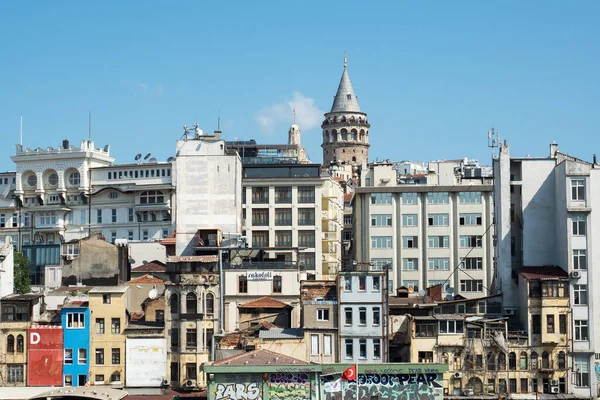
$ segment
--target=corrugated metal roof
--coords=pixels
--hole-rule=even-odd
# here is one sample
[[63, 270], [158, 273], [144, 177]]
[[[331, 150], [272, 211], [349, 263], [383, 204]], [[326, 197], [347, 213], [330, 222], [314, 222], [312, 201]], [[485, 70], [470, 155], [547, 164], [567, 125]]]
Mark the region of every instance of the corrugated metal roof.
[[539, 266], [535, 267], [532, 266], [528, 267], [522, 267], [519, 272], [526, 280], [545, 279], [568, 279], [568, 273], [560, 267], [556, 266]]
[[130, 288], [127, 286], [97, 286], [92, 289], [87, 293], [92, 294], [119, 294], [124, 293]]
[[423, 316], [413, 316], [412, 318], [415, 320], [462, 320], [464, 319], [464, 315], [451, 314], [435, 314], [437, 315]]
[[239, 355], [227, 358], [220, 361], [216, 361], [211, 365], [220, 365], [224, 366], [229, 365], [235, 365], [239, 366], [244, 365], [309, 365], [308, 362], [264, 349], [259, 349]]
[[296, 339], [303, 338], [304, 334], [303, 329], [299, 328], [271, 328], [273, 329], [259, 331], [259, 338], [268, 339]]
[[237, 307], [242, 308], [286, 308], [291, 307], [290, 305], [278, 300], [271, 297], [266, 296], [258, 299], [249, 301], [241, 304]]
[[40, 293], [33, 293], [21, 294], [15, 293], [17, 294], [11, 294], [6, 296], [1, 299], [5, 300], [22, 301], [38, 299], [44, 295]]
[[164, 323], [154, 322], [141, 322], [137, 321], [139, 322], [131, 322], [126, 325], [125, 330], [160, 330], [164, 329]]

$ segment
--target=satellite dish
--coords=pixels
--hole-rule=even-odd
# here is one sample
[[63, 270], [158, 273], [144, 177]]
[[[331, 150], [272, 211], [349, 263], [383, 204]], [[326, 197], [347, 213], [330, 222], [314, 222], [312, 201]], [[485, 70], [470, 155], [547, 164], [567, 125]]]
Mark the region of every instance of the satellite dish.
[[419, 290], [418, 294], [420, 295], [418, 296], [424, 297], [426, 295], [426, 291], [422, 289], [420, 290]]
[[151, 299], [156, 299], [158, 296], [158, 292], [156, 288], [154, 288], [150, 290], [148, 296]]
[[156, 163], [157, 161], [157, 159], [153, 157], [154, 158], [151, 158], [147, 161], [150, 163]]
[[145, 264], [143, 265], [148, 264], [148, 261], [144, 259], [142, 262], [142, 264]]
[[453, 298], [452, 294], [447, 294], [446, 296], [446, 300], [450, 301], [454, 299]]
[[142, 158], [142, 154], [140, 153], [139, 153], [135, 156], [135, 160], [137, 161], [141, 159]]
[[167, 162], [171, 162], [175, 160], [175, 158], [173, 157], [169, 157], [167, 160]]
[[449, 294], [453, 294], [455, 291], [455, 289], [451, 287], [448, 287], [446, 290], [447, 293]]
[[144, 155], [144, 160], [147, 160], [151, 155], [151, 153], [148, 153], [148, 155], [147, 153], [145, 157]]
[[131, 258], [128, 259], [130, 260], [128, 260], [130, 264], [134, 265], [135, 263], [135, 259]]

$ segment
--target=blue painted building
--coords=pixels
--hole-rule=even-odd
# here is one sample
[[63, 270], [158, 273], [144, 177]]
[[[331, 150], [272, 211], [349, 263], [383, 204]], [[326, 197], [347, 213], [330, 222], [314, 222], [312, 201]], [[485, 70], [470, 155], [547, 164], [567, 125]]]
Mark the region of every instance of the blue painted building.
[[64, 335], [64, 351], [63, 382], [64, 386], [84, 386], [89, 379], [90, 353], [90, 312], [87, 301], [83, 302], [73, 302], [62, 307], [62, 324]]

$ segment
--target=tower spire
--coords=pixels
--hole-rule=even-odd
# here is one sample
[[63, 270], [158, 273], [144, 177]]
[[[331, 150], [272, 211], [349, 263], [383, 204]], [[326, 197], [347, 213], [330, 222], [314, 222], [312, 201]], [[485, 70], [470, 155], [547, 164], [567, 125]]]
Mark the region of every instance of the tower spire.
[[347, 62], [346, 51], [344, 51], [344, 69], [348, 68], [347, 67]]

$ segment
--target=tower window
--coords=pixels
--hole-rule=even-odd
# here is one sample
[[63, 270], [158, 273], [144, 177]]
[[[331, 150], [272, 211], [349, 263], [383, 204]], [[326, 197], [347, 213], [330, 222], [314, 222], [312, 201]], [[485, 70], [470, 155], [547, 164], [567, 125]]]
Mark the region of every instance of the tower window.
[[348, 94], [347, 97], [348, 100], [351, 100], [351, 94]]

